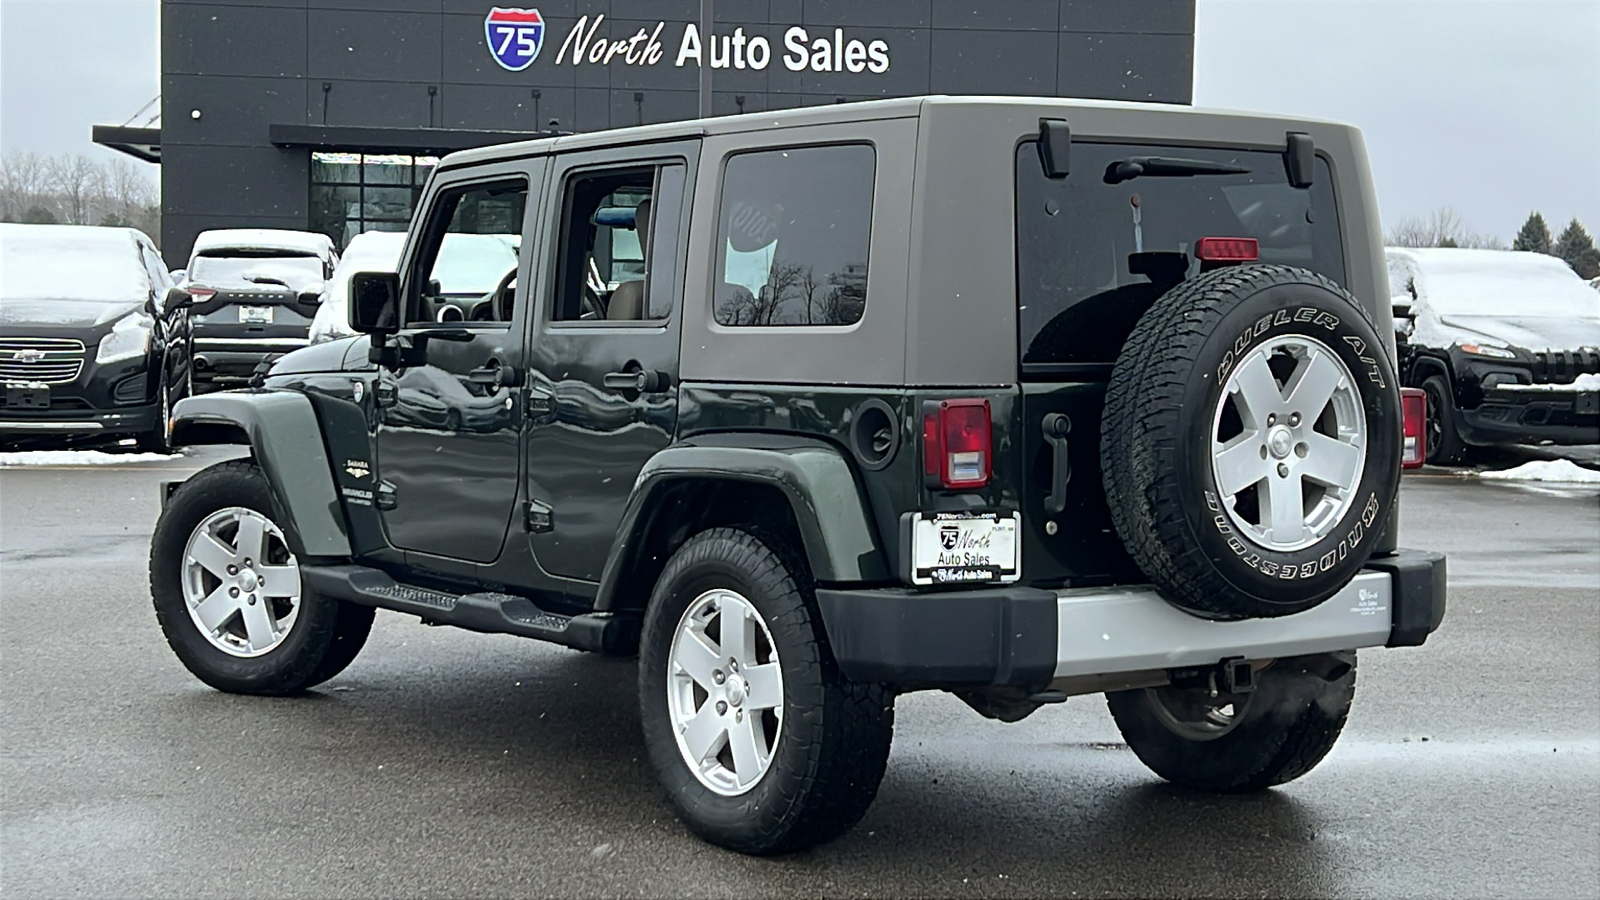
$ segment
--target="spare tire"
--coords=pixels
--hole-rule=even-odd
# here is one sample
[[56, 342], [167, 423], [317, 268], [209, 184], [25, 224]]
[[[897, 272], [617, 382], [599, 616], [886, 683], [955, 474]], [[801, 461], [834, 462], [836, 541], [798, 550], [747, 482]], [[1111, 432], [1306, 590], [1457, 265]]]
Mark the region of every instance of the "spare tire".
[[1115, 528], [1136, 563], [1173, 604], [1207, 618], [1232, 619], [1289, 615], [1312, 608], [1344, 587], [1365, 563], [1392, 508], [1398, 487], [1401, 426], [1397, 383], [1385, 345], [1359, 302], [1335, 283], [1310, 271], [1282, 266], [1252, 265], [1217, 270], [1182, 283], [1162, 296], [1140, 319], [1114, 365], [1103, 413], [1101, 455], [1104, 486]]

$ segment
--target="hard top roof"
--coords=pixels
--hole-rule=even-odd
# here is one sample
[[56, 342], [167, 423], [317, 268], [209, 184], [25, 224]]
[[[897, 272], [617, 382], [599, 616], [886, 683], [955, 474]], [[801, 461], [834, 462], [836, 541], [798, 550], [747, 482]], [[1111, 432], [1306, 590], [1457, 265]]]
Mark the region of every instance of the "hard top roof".
[[1317, 125], [1345, 128], [1344, 123], [1256, 112], [1155, 103], [1035, 97], [929, 95], [785, 109], [629, 127], [530, 140], [459, 151], [442, 158], [440, 168], [451, 168], [572, 150], [591, 149], [768, 129], [916, 117], [929, 108], [949, 109], [1005, 106], [1036, 110], [1042, 114], [1068, 117], [1072, 111], [1122, 112], [1171, 116], [1175, 122], [1203, 118], [1226, 118], [1277, 123], [1289, 127]]
[[326, 235], [318, 233], [277, 229], [244, 228], [240, 229], [220, 229], [204, 231], [195, 240], [192, 252], [196, 256], [221, 250], [236, 250], [260, 249], [294, 252], [317, 256], [330, 255], [333, 251], [333, 241]]

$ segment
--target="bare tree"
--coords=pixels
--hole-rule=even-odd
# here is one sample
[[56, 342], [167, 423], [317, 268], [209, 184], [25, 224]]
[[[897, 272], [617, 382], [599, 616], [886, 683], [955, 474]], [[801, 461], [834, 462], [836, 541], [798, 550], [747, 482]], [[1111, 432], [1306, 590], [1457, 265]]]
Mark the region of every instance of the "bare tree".
[[1387, 234], [1386, 243], [1391, 246], [1419, 248], [1436, 247], [1455, 247], [1489, 249], [1506, 249], [1504, 242], [1496, 236], [1480, 234], [1468, 228], [1459, 215], [1451, 207], [1441, 207], [1422, 217], [1404, 217]]
[[20, 221], [28, 209], [45, 204], [49, 188], [46, 160], [33, 152], [12, 149], [0, 156], [0, 217], [5, 221]]
[[118, 158], [113, 160], [104, 167], [104, 187], [107, 207], [102, 213], [103, 218], [114, 214], [122, 224], [134, 223], [153, 202], [155, 193], [153, 185], [130, 159]]
[[82, 154], [76, 154], [69, 157], [61, 157], [50, 160], [47, 167], [49, 182], [59, 198], [64, 220], [70, 224], [90, 224], [92, 211], [103, 190], [104, 174], [99, 166]]

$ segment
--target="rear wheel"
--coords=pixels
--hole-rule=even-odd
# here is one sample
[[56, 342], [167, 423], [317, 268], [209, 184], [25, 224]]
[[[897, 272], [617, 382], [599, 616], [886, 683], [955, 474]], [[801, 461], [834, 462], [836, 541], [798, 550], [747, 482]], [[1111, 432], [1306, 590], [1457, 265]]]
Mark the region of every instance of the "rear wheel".
[[276, 518], [267, 481], [254, 461], [230, 461], [204, 470], [185, 482], [174, 494], [159, 518], [151, 544], [150, 583], [157, 618], [175, 654], [196, 677], [218, 690], [251, 694], [285, 694], [298, 692], [335, 676], [353, 660], [368, 636], [375, 610], [318, 595], [302, 584], [298, 563]]
[[1285, 783], [1308, 773], [1325, 757], [1340, 735], [1354, 697], [1355, 651], [1281, 659], [1255, 673], [1256, 687], [1249, 693], [1231, 694], [1209, 682], [1178, 687], [1168, 686], [1107, 694], [1108, 706], [1125, 740], [1141, 761], [1160, 777], [1186, 788], [1217, 792], [1249, 792]]
[[835, 838], [858, 822], [872, 802], [885, 768], [892, 734], [893, 696], [880, 685], [852, 683], [837, 670], [814, 606], [803, 564], [751, 532], [719, 527], [692, 537], [672, 556], [657, 583], [644, 619], [640, 646], [639, 681], [642, 726], [651, 764], [679, 818], [704, 839], [739, 852], [766, 854], [797, 850]]
[[1435, 465], [1455, 465], [1465, 460], [1467, 448], [1460, 437], [1455, 424], [1453, 395], [1448, 381], [1444, 376], [1435, 374], [1425, 378], [1422, 387], [1426, 400], [1426, 462]]

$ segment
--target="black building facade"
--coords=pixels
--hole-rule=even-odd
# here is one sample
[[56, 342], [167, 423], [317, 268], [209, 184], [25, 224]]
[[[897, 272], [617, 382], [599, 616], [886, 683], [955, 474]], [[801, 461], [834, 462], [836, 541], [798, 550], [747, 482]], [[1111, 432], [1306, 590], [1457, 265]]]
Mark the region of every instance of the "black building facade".
[[700, 28], [701, 0], [162, 0], [162, 124], [159, 134], [96, 134], [96, 139], [162, 161], [162, 248], [171, 266], [182, 266], [196, 233], [213, 227], [273, 227], [324, 231], [341, 245], [361, 229], [403, 229], [433, 162], [449, 150], [523, 138], [545, 129], [585, 131], [695, 117], [701, 112], [700, 66], [711, 67], [710, 112], [715, 115], [923, 93], [1042, 95], [1188, 103], [1192, 95], [1194, 0], [713, 0], [710, 31]]

